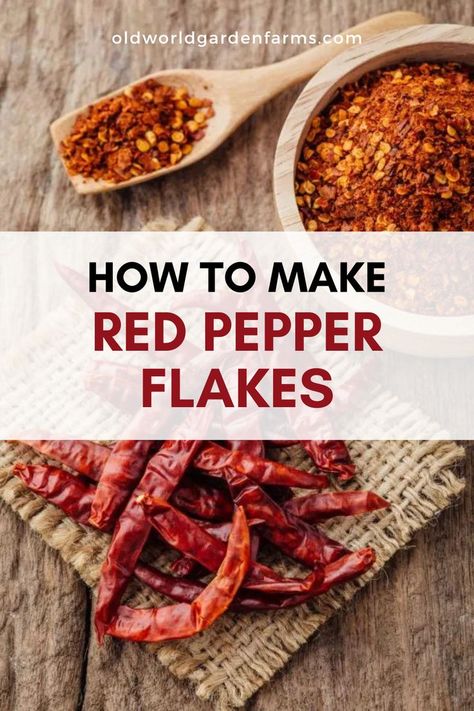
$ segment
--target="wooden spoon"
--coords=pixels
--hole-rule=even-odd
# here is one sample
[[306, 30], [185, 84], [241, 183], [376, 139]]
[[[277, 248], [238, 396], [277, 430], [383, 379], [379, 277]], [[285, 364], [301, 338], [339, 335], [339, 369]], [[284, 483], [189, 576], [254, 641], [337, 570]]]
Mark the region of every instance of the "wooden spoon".
[[[186, 167], [207, 156], [221, 144], [241, 123], [266, 102], [285, 89], [310, 77], [331, 59], [344, 50], [348, 46], [344, 42], [320, 45], [287, 60], [270, 65], [243, 70], [231, 70], [227, 71], [183, 69], [162, 71], [144, 77], [101, 98], [97, 101], [122, 93], [127, 88], [151, 78], [167, 85], [184, 86], [194, 95], [212, 99], [216, 115], [209, 121], [204, 138], [193, 145], [193, 151], [177, 164], [118, 183], [90, 179], [79, 175], [69, 175], [71, 181], [78, 192], [83, 194], [110, 191], [141, 183]], [[363, 41], [390, 30], [401, 29], [426, 23], [425, 18], [419, 13], [399, 11], [377, 16], [347, 30], [343, 35], [359, 34]], [[61, 142], [70, 134], [76, 118], [88, 109], [88, 104], [63, 116], [51, 123], [50, 130], [55, 146], [59, 153]]]

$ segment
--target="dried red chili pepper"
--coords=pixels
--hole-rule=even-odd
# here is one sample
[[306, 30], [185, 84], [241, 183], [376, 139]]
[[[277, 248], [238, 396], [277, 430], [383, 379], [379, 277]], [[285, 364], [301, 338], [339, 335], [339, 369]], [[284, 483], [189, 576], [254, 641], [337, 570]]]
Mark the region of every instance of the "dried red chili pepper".
[[300, 444], [304, 447], [318, 468], [326, 472], [337, 474], [341, 480], [346, 480], [352, 478], [355, 472], [355, 467], [351, 461], [349, 452], [345, 444], [342, 440], [328, 440], [316, 441], [306, 440], [302, 441], [292, 440], [272, 440], [271, 444], [279, 447]]
[[200, 593], [205, 588], [205, 584], [198, 580], [192, 580], [185, 578], [177, 578], [157, 570], [153, 567], [138, 562], [133, 575], [141, 582], [149, 587], [154, 591], [164, 595], [174, 601], [181, 602], [192, 602]]
[[[166, 501], [145, 494], [138, 497], [138, 501], [145, 511], [150, 522], [164, 540], [168, 542], [171, 546], [192, 558], [211, 572], [215, 572], [219, 566], [225, 553], [225, 543], [213, 536], [200, 525], [173, 507]], [[323, 577], [322, 569], [319, 567], [303, 579], [291, 578], [283, 578], [270, 568], [260, 563], [254, 562], [250, 566], [248, 574], [243, 584], [244, 588], [266, 592], [284, 594], [302, 592], [314, 589], [315, 585], [319, 585]]]
[[226, 543], [209, 533], [195, 521], [175, 508], [169, 502], [142, 493], [136, 500], [142, 506], [150, 522], [164, 540], [175, 549], [190, 556], [208, 570], [214, 572], [218, 569], [225, 554]]
[[[372, 548], [364, 548], [357, 551], [348, 553], [324, 567], [324, 580], [317, 586], [305, 593], [284, 595], [279, 595], [256, 593], [249, 593], [241, 589], [232, 603], [232, 609], [241, 612], [275, 610], [288, 608], [303, 604], [316, 596], [322, 595], [335, 586], [349, 581], [363, 574], [372, 567], [376, 559], [375, 553]], [[191, 601], [205, 585], [198, 581], [181, 580], [181, 586], [176, 583], [176, 592], [172, 590], [172, 595], [179, 594], [181, 600], [186, 597], [186, 601]], [[151, 589], [169, 596], [169, 592], [166, 592], [166, 584], [159, 577], [157, 582], [153, 575], [148, 578], [144, 578], [143, 582], [147, 583]]]
[[63, 470], [49, 465], [26, 465], [18, 462], [13, 469], [13, 474], [22, 480], [25, 485], [32, 491], [40, 495], [63, 510], [68, 515], [76, 521], [87, 526], [94, 493], [94, 487], [86, 481]]
[[329, 562], [346, 553], [347, 549], [341, 544], [331, 539], [327, 535], [284, 511], [265, 491], [246, 476], [231, 469], [225, 469], [225, 476], [235, 502], [239, 505], [244, 505], [248, 517], [263, 524], [260, 528], [263, 536], [279, 547], [282, 551], [311, 568], [321, 564]]
[[370, 546], [345, 555], [339, 559], [329, 564], [325, 568], [325, 574], [323, 583], [317, 593], [322, 594], [328, 590], [333, 586], [349, 580], [366, 572], [374, 563], [376, 559], [375, 551]]
[[89, 441], [81, 440], [21, 440], [21, 442], [31, 447], [40, 453], [50, 458], [58, 461], [92, 480], [98, 481], [102, 471], [110, 455], [110, 450], [106, 447]]
[[262, 440], [228, 440], [227, 444], [231, 450], [239, 450], [260, 458], [265, 458], [265, 448], [264, 444]]
[[149, 535], [151, 527], [141, 507], [135, 498], [143, 492], [166, 499], [171, 495], [184, 474], [188, 469], [201, 445], [199, 441], [182, 440], [168, 441], [163, 444], [159, 450], [149, 461], [144, 475], [117, 522], [107, 556], [103, 565], [96, 606], [95, 625], [98, 638], [100, 643], [115, 613], [123, 593], [134, 571], [140, 555]]
[[[239, 450], [258, 458], [265, 458], [265, 446], [263, 440], [255, 440], [237, 441], [233, 440], [231, 441], [227, 441], [227, 444], [231, 450]], [[268, 485], [265, 488], [272, 498], [276, 499], [279, 502], [285, 501], [292, 497], [293, 495], [290, 488], [284, 486]]]
[[[373, 551], [344, 554], [345, 549], [310, 527], [294, 516], [291, 508], [296, 507], [303, 517], [320, 517], [345, 512], [353, 512], [387, 503], [368, 492], [338, 492], [331, 494], [313, 494], [296, 500], [287, 502], [283, 509], [262, 489], [239, 471], [238, 465], [243, 463], [243, 471], [256, 458], [258, 467], [257, 478], [264, 482], [282, 481], [281, 468], [277, 476], [271, 467], [275, 464], [246, 454], [243, 458], [232, 458], [231, 466], [219, 471], [218, 476], [226, 479], [236, 500], [242, 498], [252, 518], [266, 536], [286, 552], [309, 565], [314, 563], [316, 557], [328, 560], [343, 553], [336, 561], [314, 571], [304, 579], [281, 578], [270, 569], [255, 562], [248, 577], [251, 592], [240, 591], [232, 605], [235, 610], [278, 609], [299, 604], [324, 591], [332, 584], [363, 572], [373, 561]], [[110, 558], [119, 568], [107, 572], [101, 584], [101, 595], [99, 600], [98, 633], [105, 633], [107, 615], [113, 615], [128, 579], [132, 575], [173, 600], [190, 602], [204, 590], [202, 582], [175, 578], [137, 561], [150, 529], [145, 517], [129, 504], [132, 515], [119, 522], [117, 529], [125, 522], [124, 530], [115, 539], [115, 557]], [[56, 467], [32, 465], [18, 468], [14, 471], [32, 489], [60, 507], [75, 520], [87, 525], [95, 490], [94, 485]], [[96, 477], [111, 455], [109, 448], [87, 442], [67, 443], [28, 441], [32, 445], [89, 476]], [[222, 491], [188, 478], [183, 484], [183, 504], [195, 502], [209, 492], [214, 503], [211, 507], [213, 516], [223, 506], [230, 507], [230, 501]], [[224, 547], [229, 531], [229, 524], [225, 522], [190, 521], [195, 528], [193, 545], [201, 543], [203, 532], [213, 547]], [[180, 476], [166, 471], [165, 463], [170, 453], [166, 448], [148, 482], [154, 493], [163, 491], [166, 497], [172, 495]], [[181, 566], [181, 573], [196, 574], [196, 565], [193, 559], [183, 558], [176, 563]], [[130, 553], [132, 560], [121, 561], [120, 538], [125, 547], [134, 545]], [[220, 467], [230, 460], [222, 458], [222, 447], [211, 453]], [[252, 558], [257, 556], [258, 536], [254, 535]], [[286, 485], [292, 469], [283, 468], [283, 480]], [[191, 442], [196, 449], [187, 456], [190, 464], [199, 445]], [[168, 443], [170, 451], [180, 443]], [[303, 538], [309, 529], [311, 533], [308, 539]], [[144, 490], [139, 485], [134, 494]], [[269, 489], [273, 495], [280, 490]]]
[[336, 516], [343, 516], [356, 515], [373, 511], [379, 509], [384, 509], [390, 506], [389, 502], [371, 491], [345, 491], [343, 492], [327, 492], [295, 497], [283, 505], [284, 510], [308, 522], [314, 522], [323, 521]]
[[98, 483], [91, 511], [91, 524], [102, 530], [107, 529], [126, 503], [131, 493], [139, 481], [145, 470], [147, 460], [154, 444], [152, 440], [123, 440], [116, 443], [104, 467]]
[[155, 642], [188, 637], [207, 628], [228, 609], [248, 571], [250, 560], [250, 545], [249, 532], [244, 511], [239, 508], [235, 512], [232, 528], [224, 557], [215, 577], [191, 604], [183, 603], [162, 608], [142, 609], [134, 609], [124, 606], [119, 607], [118, 614], [105, 632], [116, 637], [139, 641]]
[[237, 611], [266, 610], [284, 609], [302, 604], [315, 597], [323, 594], [336, 585], [349, 581], [363, 574], [372, 567], [376, 559], [374, 550], [368, 547], [357, 551], [348, 553], [324, 567], [324, 580], [320, 585], [310, 592], [282, 597], [256, 594], [252, 595], [242, 592], [236, 597], [232, 607]]
[[351, 479], [355, 473], [355, 465], [351, 462], [349, 453], [345, 444], [342, 440], [326, 440], [316, 441], [306, 440], [300, 442], [315, 464], [320, 470], [336, 474], [341, 481], [345, 481]]
[[[240, 590], [232, 604], [232, 609], [241, 612], [284, 609], [302, 604], [319, 595], [323, 594], [333, 587], [349, 581], [363, 574], [372, 567], [376, 559], [375, 553], [372, 548], [365, 548], [347, 554], [324, 567], [324, 579], [319, 586], [308, 592], [283, 596], [248, 592]], [[152, 589], [160, 593], [167, 595], [173, 599], [192, 601], [205, 585], [199, 581], [182, 580], [168, 586], [165, 574], [159, 574], [157, 580], [153, 573], [147, 577], [146, 572], [143, 577], [136, 575]]]
[[221, 489], [197, 481], [188, 477], [182, 481], [172, 497], [173, 503], [179, 508], [198, 518], [213, 521], [229, 521], [232, 517], [234, 508], [232, 500], [226, 492]]
[[275, 485], [306, 488], [315, 488], [319, 489], [327, 487], [329, 483], [328, 478], [324, 475], [307, 472], [287, 466], [281, 463], [257, 457], [237, 450], [230, 451], [213, 443], [203, 447], [194, 460], [194, 466], [210, 475], [224, 478], [223, 470], [231, 470], [237, 473], [245, 475], [259, 484]]
[[[194, 559], [183, 554], [170, 565], [170, 568], [177, 577], [198, 577], [204, 570]], [[229, 535], [231, 526], [231, 522], [219, 523], [196, 521], [202, 528], [215, 537], [222, 541], [227, 542]], [[250, 527], [251, 553], [251, 560], [256, 562], [260, 545], [260, 536]], [[255, 522], [248, 522], [250, 526], [255, 525]]]
[[[184, 554], [182, 554], [179, 558], [172, 563], [170, 567], [173, 573], [179, 577], [195, 576], [204, 570], [194, 559]], [[220, 541], [227, 542], [229, 536], [231, 525], [231, 521], [217, 523], [213, 522], [195, 520], [195, 522], [204, 530], [211, 535], [215, 537]], [[256, 560], [259, 544], [259, 536], [251, 529], [251, 559]], [[253, 523], [248, 521], [250, 527]], [[170, 501], [174, 504], [173, 500]]]
[[262, 519], [265, 523], [259, 529], [265, 539], [270, 541], [288, 555], [311, 568], [321, 564], [326, 564], [335, 560], [349, 551], [344, 546], [309, 524], [286, 512], [259, 487], [251, 483], [242, 485], [240, 481], [236, 486], [231, 480], [230, 487], [236, 504], [244, 506], [248, 518]]
[[[175, 575], [179, 577], [196, 577], [205, 570], [202, 566], [193, 559], [185, 554], [183, 554], [171, 564], [170, 568]], [[229, 535], [231, 526], [231, 522], [211, 523], [197, 520], [196, 522], [206, 531], [220, 541], [227, 542]], [[251, 556], [252, 560], [256, 560], [256, 554], [258, 547], [254, 542], [259, 538], [255, 534], [251, 532]]]
[[[220, 540], [226, 542], [228, 539], [231, 524], [230, 521], [217, 523], [208, 521], [199, 521], [198, 519], [197, 523], [206, 531]], [[260, 537], [255, 529], [261, 521], [253, 519], [254, 520], [247, 520], [250, 528], [252, 557], [252, 561], [256, 559], [260, 542]]]
[[[231, 521], [220, 522], [196, 521], [197, 524], [205, 531], [219, 540], [225, 542], [227, 542], [230, 531]], [[250, 527], [254, 525], [254, 522], [247, 520]], [[252, 534], [252, 528], [251, 531]]]
[[[375, 552], [370, 548], [366, 548], [349, 553], [324, 567], [324, 579], [321, 584], [309, 592], [284, 596], [258, 593], [250, 593], [243, 590], [239, 591], [231, 606], [233, 610], [241, 612], [278, 610], [293, 607], [304, 603], [319, 595], [323, 594], [333, 587], [349, 581], [367, 572], [375, 562]], [[166, 580], [166, 575], [160, 573], [157, 579], [154, 574], [147, 577], [146, 572], [143, 577], [137, 576], [152, 589], [175, 599], [186, 601], [192, 601], [204, 587], [203, 582], [185, 580], [177, 581], [169, 586]]]
[[[46, 499], [60, 508], [74, 520], [85, 525], [92, 525], [90, 521], [90, 511], [96, 490], [94, 485], [62, 469], [49, 465], [26, 465], [22, 463], [16, 463], [13, 469], [13, 474], [21, 479], [29, 489]], [[201, 521], [196, 523], [204, 530], [215, 537], [220, 541], [227, 542], [230, 532], [231, 522], [211, 523]], [[251, 539], [259, 538], [252, 534]]]

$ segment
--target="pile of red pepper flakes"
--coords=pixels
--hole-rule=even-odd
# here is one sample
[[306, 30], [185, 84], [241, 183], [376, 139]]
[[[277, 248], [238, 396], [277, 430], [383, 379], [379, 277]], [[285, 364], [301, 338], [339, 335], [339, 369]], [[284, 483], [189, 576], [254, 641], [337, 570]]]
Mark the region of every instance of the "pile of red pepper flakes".
[[152, 78], [142, 83], [132, 86], [123, 93], [101, 101], [91, 106], [87, 113], [78, 117], [69, 136], [61, 143], [61, 152], [70, 174], [117, 183], [145, 174], [175, 165], [192, 151], [194, 142], [200, 140], [204, 135], [208, 120], [214, 115], [211, 99], [190, 96], [186, 88], [162, 85]]
[[[375, 562], [375, 552], [369, 547], [353, 552], [318, 528], [318, 524], [333, 517], [360, 514], [388, 507], [389, 503], [371, 491], [320, 491], [330, 486], [329, 474], [343, 482], [351, 479], [356, 471], [343, 441], [301, 441], [317, 468], [313, 474], [267, 459], [263, 441], [231, 441], [216, 443], [190, 440], [148, 441], [119, 441], [111, 448], [90, 441], [31, 440], [23, 442], [34, 450], [68, 467], [16, 464], [13, 472], [29, 489], [63, 510], [69, 517], [83, 525], [112, 532], [111, 543], [102, 570], [94, 621], [100, 642], [107, 635], [135, 641], [156, 642], [187, 637], [205, 629], [229, 608], [237, 611], [276, 610], [298, 605], [366, 572]], [[130, 579], [135, 578], [176, 603], [160, 608], [136, 609], [120, 603]], [[258, 560], [261, 541], [267, 542], [309, 569], [305, 578], [285, 577]], [[179, 555], [171, 566], [172, 575], [142, 562], [139, 558], [152, 530]], [[295, 497], [292, 487], [314, 490], [309, 494]], [[200, 579], [210, 573], [215, 575], [208, 585]], [[271, 446], [294, 443], [290, 442], [271, 442]]]
[[474, 76], [472, 68], [453, 63], [441, 64], [403, 65], [368, 73], [355, 83], [346, 85], [326, 110], [314, 119], [305, 140], [296, 172], [296, 200], [305, 228], [309, 231], [467, 231], [474, 229]]

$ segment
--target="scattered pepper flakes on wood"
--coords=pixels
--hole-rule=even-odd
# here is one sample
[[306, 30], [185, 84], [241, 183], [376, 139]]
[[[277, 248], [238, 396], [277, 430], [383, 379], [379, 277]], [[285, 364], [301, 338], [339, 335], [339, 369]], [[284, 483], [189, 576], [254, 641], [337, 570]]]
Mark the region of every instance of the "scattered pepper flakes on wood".
[[165, 86], [153, 79], [149, 80], [128, 88], [122, 93], [92, 105], [86, 113], [77, 118], [70, 134], [61, 144], [61, 152], [70, 174], [117, 183], [176, 164], [192, 151], [194, 142], [203, 138], [208, 121], [214, 114], [211, 99], [190, 96], [186, 88]]
[[468, 231], [474, 229], [474, 69], [457, 63], [435, 64], [424, 63], [382, 69], [366, 74], [357, 82], [345, 86], [331, 105], [312, 121], [297, 167], [295, 193], [311, 197], [310, 201], [296, 200], [305, 229], [312, 231], [316, 222], [320, 231]]

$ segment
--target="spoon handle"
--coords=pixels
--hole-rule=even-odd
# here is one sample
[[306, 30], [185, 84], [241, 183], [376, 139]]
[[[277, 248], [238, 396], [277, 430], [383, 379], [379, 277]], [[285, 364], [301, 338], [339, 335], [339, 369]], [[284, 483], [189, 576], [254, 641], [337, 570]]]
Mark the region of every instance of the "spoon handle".
[[[308, 79], [330, 60], [349, 46], [345, 41], [340, 43], [320, 44], [300, 54], [283, 61], [269, 65], [241, 71], [242, 83], [248, 87], [252, 84], [252, 91], [247, 95], [251, 102], [253, 110], [285, 89], [293, 85]], [[397, 11], [377, 16], [352, 27], [338, 36], [360, 35], [362, 42], [382, 33], [393, 30], [406, 28], [427, 23], [426, 17], [418, 13], [409, 11]]]

